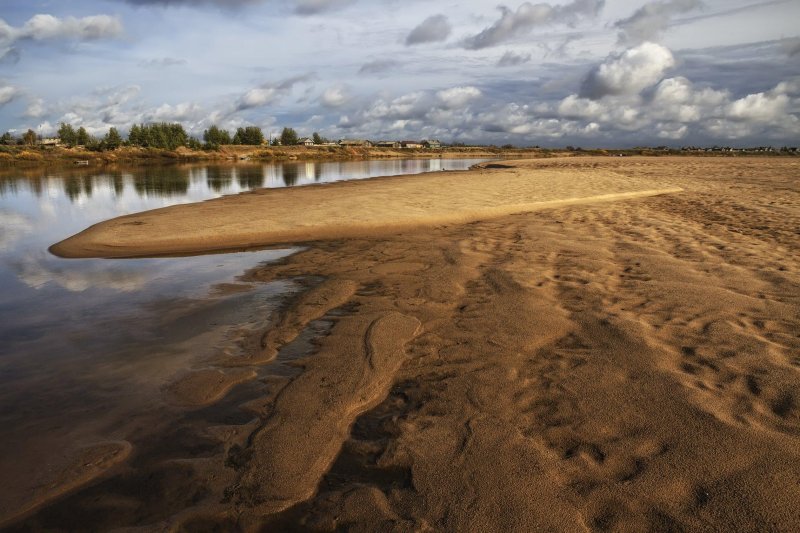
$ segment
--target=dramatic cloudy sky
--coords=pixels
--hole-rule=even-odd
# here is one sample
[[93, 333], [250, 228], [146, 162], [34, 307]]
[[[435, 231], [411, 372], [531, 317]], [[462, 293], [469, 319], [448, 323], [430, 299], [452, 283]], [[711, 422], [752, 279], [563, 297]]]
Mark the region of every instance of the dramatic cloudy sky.
[[135, 122], [180, 121], [195, 134], [214, 123], [229, 128], [254, 124], [271, 133], [288, 124], [306, 135], [316, 130], [329, 138], [439, 138], [445, 141], [509, 143], [532, 145], [627, 146], [645, 144], [800, 144], [800, 0], [554, 0], [550, 3], [484, 0], [123, 0], [1, 0], [0, 11], [0, 130], [36, 129], [46, 134], [64, 120], [99, 134], [114, 126], [126, 131]]

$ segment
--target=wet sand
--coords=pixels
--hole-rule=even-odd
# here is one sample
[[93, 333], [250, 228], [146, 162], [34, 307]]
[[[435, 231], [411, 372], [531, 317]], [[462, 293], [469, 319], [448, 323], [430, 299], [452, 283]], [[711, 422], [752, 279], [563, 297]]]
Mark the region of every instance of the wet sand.
[[[239, 422], [209, 424], [196, 454], [167, 456], [156, 447], [138, 451], [138, 465], [150, 455], [146, 476], [132, 467], [99, 485], [82, 489], [29, 517], [22, 528], [63, 528], [67, 522], [91, 529], [136, 526], [192, 530], [303, 531], [795, 531], [800, 529], [800, 166], [795, 159], [573, 158], [530, 162], [458, 176], [479, 176], [496, 205], [475, 210], [478, 192], [465, 194], [474, 207], [465, 218], [434, 215], [415, 225], [368, 225], [317, 235], [307, 249], [278, 264], [250, 271], [242, 281], [305, 280], [309, 289], [271, 317], [267, 328], [242, 333], [240, 354], [219, 355], [169, 390], [185, 401], [205, 405], [230, 392], [217, 407], [240, 412]], [[149, 223], [188, 220], [192, 205], [135, 216]], [[343, 184], [308, 188], [336, 205], [338, 193], [363, 194], [358, 186]], [[543, 197], [525, 196], [509, 215], [496, 206], [520, 195], [531, 179]], [[112, 241], [73, 241], [70, 250], [98, 253], [114, 249]], [[392, 214], [398, 198], [388, 194], [359, 212]], [[236, 201], [273, 201], [263, 193], [203, 203], [215, 210]], [[161, 251], [169, 235], [155, 244], [129, 241], [124, 253]], [[375, 180], [365, 188], [395, 186], [402, 181], [434, 182], [438, 176]], [[247, 369], [281, 368], [249, 390]], [[673, 191], [652, 197], [606, 196], [650, 194], [654, 191]], [[440, 214], [439, 197], [428, 208]], [[456, 202], [460, 188], [446, 191]]]

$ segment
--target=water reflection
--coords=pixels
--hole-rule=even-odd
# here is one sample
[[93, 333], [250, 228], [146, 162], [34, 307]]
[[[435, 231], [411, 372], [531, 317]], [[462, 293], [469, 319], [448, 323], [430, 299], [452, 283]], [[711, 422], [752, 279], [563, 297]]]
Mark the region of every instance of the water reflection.
[[263, 187], [288, 187], [350, 179], [443, 170], [462, 170], [482, 160], [430, 160], [351, 161], [335, 162], [293, 162], [258, 164], [177, 165], [142, 167], [131, 169], [112, 167], [96, 170], [89, 168], [35, 169], [0, 169], [0, 197], [23, 194], [38, 197], [46, 195], [53, 196], [53, 187], [60, 188], [64, 197], [75, 203], [84, 203], [100, 190], [105, 198], [107, 192], [112, 192], [114, 197], [129, 201], [131, 192], [140, 198], [151, 197], [171, 198], [181, 201], [196, 201], [199, 196], [206, 198]]

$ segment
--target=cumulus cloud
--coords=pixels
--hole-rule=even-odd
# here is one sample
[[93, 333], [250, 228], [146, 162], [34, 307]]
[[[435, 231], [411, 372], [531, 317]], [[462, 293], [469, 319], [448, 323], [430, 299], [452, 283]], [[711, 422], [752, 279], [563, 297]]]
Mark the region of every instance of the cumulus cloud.
[[505, 67], [516, 66], [527, 63], [531, 60], [532, 57], [531, 54], [519, 54], [509, 51], [508, 51], [498, 60], [497, 66], [501, 67]]
[[367, 75], [374, 74], [382, 74], [398, 68], [401, 64], [399, 61], [391, 59], [379, 59], [365, 63], [359, 70], [359, 74]]
[[249, 90], [239, 97], [235, 110], [240, 111], [260, 107], [274, 103], [289, 93], [296, 85], [309, 82], [314, 76], [310, 74], [289, 78], [277, 83], [266, 83], [258, 87]]
[[30, 18], [26, 23], [19, 27], [10, 26], [5, 20], [0, 19], [0, 57], [4, 58], [10, 55], [18, 54], [15, 43], [26, 40], [40, 41], [55, 40], [65, 40], [88, 41], [121, 37], [124, 31], [122, 23], [119, 18], [107, 15], [97, 15], [80, 18], [72, 17], [60, 18], [47, 14], [37, 14]]
[[439, 14], [428, 18], [410, 32], [405, 41], [407, 46], [425, 43], [445, 41], [451, 33], [452, 28], [446, 16]]
[[528, 33], [535, 27], [550, 24], [574, 24], [585, 18], [593, 18], [597, 16], [604, 6], [606, 0], [574, 0], [570, 3], [563, 5], [553, 5], [545, 3], [533, 4], [525, 2], [515, 11], [504, 6], [500, 6], [501, 17], [494, 24], [475, 35], [466, 39], [463, 44], [465, 48], [476, 50], [498, 45], [511, 39]]
[[478, 88], [470, 86], [465, 86], [463, 87], [456, 87], [439, 91], [436, 95], [439, 101], [447, 108], [459, 108], [482, 96], [482, 92]]
[[620, 55], [612, 55], [603, 63], [591, 71], [584, 81], [581, 88], [581, 96], [593, 99], [597, 99], [611, 95], [636, 94], [656, 84], [663, 78], [666, 71], [675, 65], [675, 60], [670, 50], [663, 46], [654, 43], [646, 42], [636, 47], [628, 49]]
[[773, 92], [766, 93], [758, 93], [748, 95], [731, 103], [727, 109], [727, 116], [736, 120], [742, 120], [750, 122], [765, 123], [773, 122], [785, 115], [790, 103], [790, 98], [785, 94]]
[[339, 107], [346, 103], [349, 98], [347, 88], [341, 85], [339, 86], [331, 87], [325, 90], [321, 96], [320, 101], [324, 106], [332, 108]]
[[8, 85], [2, 85], [0, 81], [0, 107], [1, 107], [9, 103], [17, 97], [19, 93], [18, 89], [12, 86]]
[[666, 30], [673, 16], [701, 8], [704, 4], [699, 0], [660, 0], [650, 2], [638, 9], [629, 17], [616, 22], [614, 26], [620, 29], [619, 38], [620, 43], [629, 45], [658, 39], [662, 33]]

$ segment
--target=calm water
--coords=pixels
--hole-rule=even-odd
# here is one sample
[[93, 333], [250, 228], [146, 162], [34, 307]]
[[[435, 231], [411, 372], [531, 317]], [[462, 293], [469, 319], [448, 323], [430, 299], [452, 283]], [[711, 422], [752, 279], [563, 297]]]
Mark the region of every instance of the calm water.
[[173, 376], [225, 344], [227, 331], [243, 324], [262, 328], [272, 308], [298, 288], [289, 282], [254, 285], [241, 282], [237, 277], [249, 269], [295, 252], [289, 249], [177, 258], [122, 260], [64, 260], [48, 254], [47, 247], [97, 222], [125, 214], [182, 203], [194, 202], [257, 188], [294, 186], [379, 176], [465, 169], [481, 160], [396, 160], [358, 162], [210, 165], [151, 167], [128, 170], [0, 170], [0, 417], [0, 478], [24, 478], [49, 465], [52, 446], [40, 446], [45, 441], [65, 449], [99, 440], [129, 438], [141, 413], [162, 409], [159, 391]]

